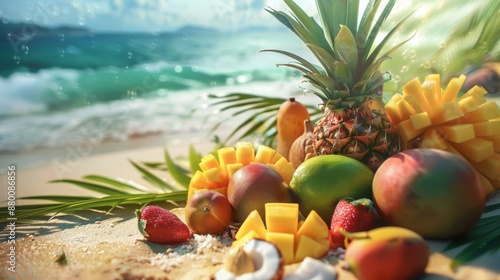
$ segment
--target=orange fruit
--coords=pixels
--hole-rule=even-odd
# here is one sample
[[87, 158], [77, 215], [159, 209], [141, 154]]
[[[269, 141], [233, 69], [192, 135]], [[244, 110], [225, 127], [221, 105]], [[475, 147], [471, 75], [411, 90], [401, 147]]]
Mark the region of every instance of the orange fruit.
[[307, 160], [298, 166], [293, 175], [290, 185], [292, 191], [299, 204], [301, 213], [308, 213], [313, 210], [317, 212], [325, 222], [329, 225], [336, 205], [339, 200], [344, 197], [351, 197], [355, 199], [364, 198], [372, 198], [372, 184], [374, 173], [371, 169], [361, 162], [346, 156], [333, 154], [318, 156]]

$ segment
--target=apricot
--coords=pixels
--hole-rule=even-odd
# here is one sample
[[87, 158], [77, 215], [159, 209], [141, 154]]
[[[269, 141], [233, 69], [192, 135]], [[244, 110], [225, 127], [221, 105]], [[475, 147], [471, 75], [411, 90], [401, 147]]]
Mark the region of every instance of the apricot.
[[194, 193], [191, 198], [187, 203], [185, 209], [185, 219], [188, 226], [194, 233], [201, 234], [212, 234], [224, 231], [229, 225], [232, 219], [232, 208], [226, 196], [214, 190], [202, 190]]
[[267, 165], [258, 163], [254, 163], [245, 166], [236, 171], [231, 178], [228, 184], [227, 191], [227, 197], [234, 210], [234, 216], [237, 221], [243, 222], [246, 218], [253, 210], [257, 210], [261, 217], [265, 217], [265, 204], [269, 202], [292, 202], [292, 198], [287, 186], [280, 174], [271, 167]]

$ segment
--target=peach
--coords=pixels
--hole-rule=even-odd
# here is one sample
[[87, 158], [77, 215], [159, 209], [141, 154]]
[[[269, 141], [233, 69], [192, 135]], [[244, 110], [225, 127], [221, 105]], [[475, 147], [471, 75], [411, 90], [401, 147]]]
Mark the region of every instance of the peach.
[[218, 233], [225, 230], [229, 225], [232, 219], [232, 208], [226, 196], [214, 190], [203, 190], [196, 192], [192, 195], [185, 208], [185, 219], [188, 226], [194, 233], [201, 234], [211, 234]]
[[257, 210], [261, 217], [265, 217], [265, 204], [269, 202], [292, 202], [292, 198], [287, 186], [280, 174], [271, 167], [264, 164], [254, 163], [243, 167], [234, 173], [229, 182], [227, 189], [227, 197], [234, 210], [235, 219], [242, 223], [253, 210]]

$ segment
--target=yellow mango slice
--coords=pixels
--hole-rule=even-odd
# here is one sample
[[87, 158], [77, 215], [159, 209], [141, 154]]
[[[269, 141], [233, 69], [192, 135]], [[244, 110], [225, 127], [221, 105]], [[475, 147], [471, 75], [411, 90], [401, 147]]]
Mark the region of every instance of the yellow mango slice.
[[386, 112], [387, 115], [393, 124], [397, 124], [398, 123], [402, 120], [399, 114], [399, 112], [396, 106], [396, 102], [402, 99], [402, 95], [399, 93], [395, 93], [389, 100], [385, 106]]
[[457, 125], [441, 126], [437, 128], [437, 129], [441, 135], [445, 135], [446, 139], [447, 140], [456, 143], [461, 143], [475, 138], [474, 126], [471, 124], [465, 124], [461, 125]]
[[500, 152], [500, 135], [496, 135], [494, 136], [481, 136], [482, 139], [487, 140], [493, 143], [494, 148], [495, 152]]
[[278, 172], [286, 183], [289, 184], [293, 176], [295, 169], [293, 166], [293, 164], [287, 161], [286, 158], [283, 157], [274, 164], [268, 164], [268, 166], [272, 167], [274, 170]]
[[[274, 164], [276, 164], [277, 161], [285, 157], [282, 156], [284, 155], [279, 154], [281, 153], [276, 152], [275, 153], [271, 159], [270, 159], [269, 163]], [[286, 158], [285, 159], [286, 161]]]
[[260, 236], [259, 236], [256, 231], [252, 230], [250, 230], [250, 231], [239, 239], [233, 242], [231, 246], [234, 248], [234, 247], [238, 247], [243, 246], [249, 241], [255, 238], [264, 238]]
[[441, 101], [441, 86], [440, 75], [438, 74], [430, 74], [425, 77], [424, 83], [422, 87], [425, 93], [426, 82], [432, 85], [431, 90], [432, 101], [433, 102], [429, 101], [429, 98], [426, 94], [426, 99], [428, 100], [430, 107], [431, 105], [431, 110], [435, 111], [438, 107], [438, 105]]
[[235, 236], [236, 241], [241, 239], [249, 233], [249, 232], [254, 231], [256, 235], [259, 238], [266, 238], [266, 229], [263, 221], [258, 211], [257, 210], [253, 210], [248, 216], [242, 224], [238, 230]]
[[473, 124], [474, 129], [476, 136], [491, 136], [500, 135], [500, 120], [496, 121], [492, 121], [477, 123]]
[[470, 162], [475, 169], [486, 176], [486, 177], [490, 179], [494, 179], [499, 176], [500, 176], [500, 154], [495, 154], [490, 157], [482, 161], [478, 162]]
[[410, 119], [406, 119], [398, 124], [397, 127], [400, 137], [401, 135], [402, 140], [406, 142], [415, 138], [421, 134], [425, 131], [425, 128], [417, 130], [414, 129], [413, 124]]
[[399, 115], [402, 120], [408, 120], [411, 115], [415, 114], [415, 111], [407, 101], [403, 99], [400, 100], [396, 102], [396, 106]]
[[422, 112], [410, 116], [410, 119], [415, 130], [419, 130], [423, 128], [429, 127], [432, 123], [427, 112]]
[[266, 215], [265, 219], [268, 232], [276, 232], [285, 233], [296, 234], [298, 226], [298, 204], [294, 203], [265, 203], [265, 211]]
[[327, 239], [329, 234], [329, 230], [328, 226], [319, 215], [316, 211], [312, 210], [308, 215], [301, 225], [297, 232], [297, 237], [300, 238], [300, 236], [305, 235], [311, 238], [316, 239]]
[[425, 103], [420, 102], [415, 96], [411, 95], [404, 95], [403, 98], [413, 109], [416, 114], [427, 111], [426, 110], [426, 108]]
[[270, 162], [276, 152], [275, 150], [267, 146], [263, 145], [259, 145], [255, 156], [254, 161], [256, 163], [260, 163], [265, 164]]
[[322, 242], [316, 240], [306, 235], [302, 235], [296, 238], [300, 239], [297, 242], [297, 247], [295, 251], [294, 262], [300, 262], [305, 259], [305, 257], [321, 258], [325, 255], [329, 248], [328, 240]]
[[240, 169], [243, 165], [242, 163], [236, 162], [238, 163], [227, 164], [226, 167], [226, 172], [228, 179], [230, 179], [236, 171]]
[[214, 168], [219, 168], [220, 166], [220, 165], [216, 157], [212, 154], [208, 154], [202, 158], [199, 164], [201, 170], [204, 171]]
[[483, 96], [488, 92], [483, 88], [477, 85], [475, 85], [475, 86], [468, 90], [464, 95], [459, 98], [459, 101], [463, 99], [471, 97], [477, 101], [480, 104], [484, 103], [486, 101]]
[[462, 75], [458, 78], [452, 78], [449, 82], [442, 96], [441, 97], [441, 102], [451, 102], [455, 100], [457, 95], [459, 92], [466, 79], [466, 75]]
[[479, 105], [473, 97], [468, 97], [458, 101], [458, 103], [463, 113], [466, 114], [473, 111], [477, 110]]
[[228, 146], [217, 149], [217, 153], [219, 162], [221, 168], [225, 170], [228, 164], [232, 164], [237, 162], [235, 148]]
[[266, 240], [273, 243], [280, 251], [282, 255], [285, 264], [290, 264], [294, 262], [294, 240], [295, 236], [291, 233], [273, 232], [268, 231], [266, 236]]
[[249, 164], [254, 161], [254, 147], [252, 143], [248, 142], [238, 142], [236, 145], [236, 160], [244, 165], [244, 166]]
[[441, 104], [439, 108], [434, 115], [432, 120], [433, 124], [437, 125], [454, 120], [455, 120], [463, 116], [464, 116], [464, 114], [459, 105], [457, 102], [446, 102]]
[[473, 161], [478, 162], [482, 161], [490, 157], [494, 154], [493, 143], [489, 141], [479, 138], [474, 138], [474, 139], [461, 143], [452, 143], [452, 146], [467, 158]]
[[[418, 78], [414, 78], [414, 79], [404, 85], [402, 89], [403, 91], [403, 95], [415, 96], [416, 101], [424, 108], [423, 112], [424, 111], [430, 112], [430, 107], [424, 95], [423, 96], [423, 91], [422, 86]], [[402, 119], [402, 120], [407, 119], [407, 117], [403, 118]]]
[[462, 123], [478, 123], [487, 121], [500, 117], [500, 110], [497, 105], [494, 101], [489, 101], [487, 102], [482, 104], [478, 106], [478, 109], [467, 114], [466, 114], [461, 118], [458, 120]]
[[446, 150], [448, 146], [446, 142], [441, 136], [436, 129], [432, 128], [428, 128], [423, 135], [422, 140], [422, 141], [419, 146], [421, 148], [432, 148]]
[[215, 167], [208, 170], [204, 171], [204, 173], [207, 183], [209, 184], [213, 183], [219, 187], [227, 187], [227, 178], [226, 173], [222, 171], [220, 167]]

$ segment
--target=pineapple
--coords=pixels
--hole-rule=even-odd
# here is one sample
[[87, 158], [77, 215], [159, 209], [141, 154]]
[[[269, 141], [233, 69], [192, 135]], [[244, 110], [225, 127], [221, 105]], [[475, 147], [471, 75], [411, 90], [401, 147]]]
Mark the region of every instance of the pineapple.
[[310, 91], [322, 100], [321, 108], [325, 114], [315, 125], [312, 144], [305, 146], [306, 158], [319, 155], [332, 154], [341, 154], [360, 160], [374, 170], [388, 157], [400, 151], [401, 147], [398, 135], [386, 114], [382, 100], [382, 85], [391, 78], [389, 73], [381, 73], [379, 66], [389, 58], [390, 53], [407, 41], [400, 43], [384, 54], [379, 55], [382, 48], [396, 32], [409, 15], [396, 25], [378, 45], [373, 44], [380, 27], [394, 6], [396, 0], [389, 0], [378, 18], [376, 16], [381, 0], [370, 0], [361, 19], [358, 23], [359, 0], [316, 0], [321, 26], [314, 18], [310, 17], [292, 0], [284, 0], [290, 9], [291, 14], [269, 8], [268, 12], [294, 32], [306, 45], [322, 66], [317, 66], [301, 57], [287, 51], [270, 49], [265, 51], [276, 52], [294, 58], [294, 62], [279, 65], [287, 66], [301, 71], [305, 80], [312, 85]]

